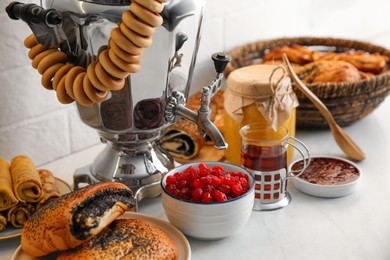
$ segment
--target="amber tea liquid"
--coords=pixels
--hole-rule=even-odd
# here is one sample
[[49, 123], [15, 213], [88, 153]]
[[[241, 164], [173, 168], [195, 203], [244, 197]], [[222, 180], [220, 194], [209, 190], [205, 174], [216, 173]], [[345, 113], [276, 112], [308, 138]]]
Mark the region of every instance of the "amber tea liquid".
[[241, 155], [241, 165], [247, 168], [258, 171], [275, 171], [283, 168], [287, 170], [287, 151], [283, 147], [279, 145], [275, 146], [260, 146], [251, 144], [247, 144], [242, 146]]

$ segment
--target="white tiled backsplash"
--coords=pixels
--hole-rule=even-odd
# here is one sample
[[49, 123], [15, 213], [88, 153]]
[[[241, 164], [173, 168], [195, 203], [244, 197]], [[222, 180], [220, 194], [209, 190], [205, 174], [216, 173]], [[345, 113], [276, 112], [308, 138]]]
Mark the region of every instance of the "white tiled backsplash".
[[[199, 89], [210, 82], [215, 74], [210, 57], [215, 52], [228, 51], [243, 44], [263, 39], [269, 39], [287, 36], [326, 36], [348, 38], [367, 41], [390, 48], [390, 1], [386, 0], [225, 0], [206, 0], [206, 9], [201, 43], [194, 78], [193, 91]], [[61, 105], [57, 100], [54, 92], [46, 90], [40, 85], [40, 75], [31, 66], [22, 40], [32, 32], [24, 22], [10, 20], [5, 12], [5, 7], [12, 1], [2, 0], [0, 4], [0, 35], [1, 39], [0, 58], [0, 156], [9, 160], [19, 154], [25, 154], [32, 157], [36, 164], [41, 165], [101, 142], [96, 131], [82, 124], [74, 105]], [[40, 3], [32, 0], [23, 3]]]

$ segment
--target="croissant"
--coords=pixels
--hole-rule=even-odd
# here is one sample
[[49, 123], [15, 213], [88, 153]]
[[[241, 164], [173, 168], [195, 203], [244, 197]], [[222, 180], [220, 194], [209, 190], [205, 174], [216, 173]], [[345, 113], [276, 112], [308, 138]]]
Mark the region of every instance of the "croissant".
[[31, 256], [43, 256], [59, 250], [66, 250], [78, 246], [100, 232], [113, 221], [127, 210], [135, 206], [135, 200], [132, 191], [124, 184], [117, 182], [103, 182], [97, 184], [91, 185], [79, 190], [66, 194], [59, 198], [54, 198], [47, 203], [27, 220], [22, 231], [21, 240], [21, 246], [24, 252]]

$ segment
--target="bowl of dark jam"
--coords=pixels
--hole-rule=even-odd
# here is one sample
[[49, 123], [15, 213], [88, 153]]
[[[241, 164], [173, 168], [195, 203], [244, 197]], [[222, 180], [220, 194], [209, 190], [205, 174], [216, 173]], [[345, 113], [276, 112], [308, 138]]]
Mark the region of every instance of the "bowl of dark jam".
[[[329, 198], [333, 198], [342, 197], [350, 194], [355, 191], [362, 176], [362, 172], [359, 166], [349, 160], [342, 158], [330, 156], [312, 156], [311, 162], [304, 172], [296, 178], [293, 178], [293, 183], [296, 189], [300, 190], [300, 191], [313, 196]], [[290, 164], [290, 170], [300, 170], [303, 166], [303, 160], [296, 160]]]

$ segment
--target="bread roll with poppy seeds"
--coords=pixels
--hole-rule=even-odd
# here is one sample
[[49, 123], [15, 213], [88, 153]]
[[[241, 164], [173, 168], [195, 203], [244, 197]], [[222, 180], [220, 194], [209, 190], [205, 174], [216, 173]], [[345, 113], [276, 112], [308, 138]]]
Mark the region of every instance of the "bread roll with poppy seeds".
[[50, 201], [28, 219], [22, 231], [21, 242], [21, 246], [24, 252], [31, 256], [43, 256], [56, 251], [73, 248], [81, 244], [97, 234], [127, 210], [132, 209], [135, 205], [135, 200], [132, 192], [125, 184], [114, 182], [103, 182], [97, 184], [91, 185], [79, 190], [66, 194], [59, 198], [55, 198]]
[[62, 253], [57, 258], [57, 260], [70, 260], [81, 259], [85, 260], [128, 259], [148, 259], [159, 260], [157, 259], [171, 260], [178, 259], [178, 248], [172, 239], [164, 232], [159, 228], [152, 224], [144, 220], [136, 219], [117, 219], [100, 233], [84, 243], [80, 246]]

